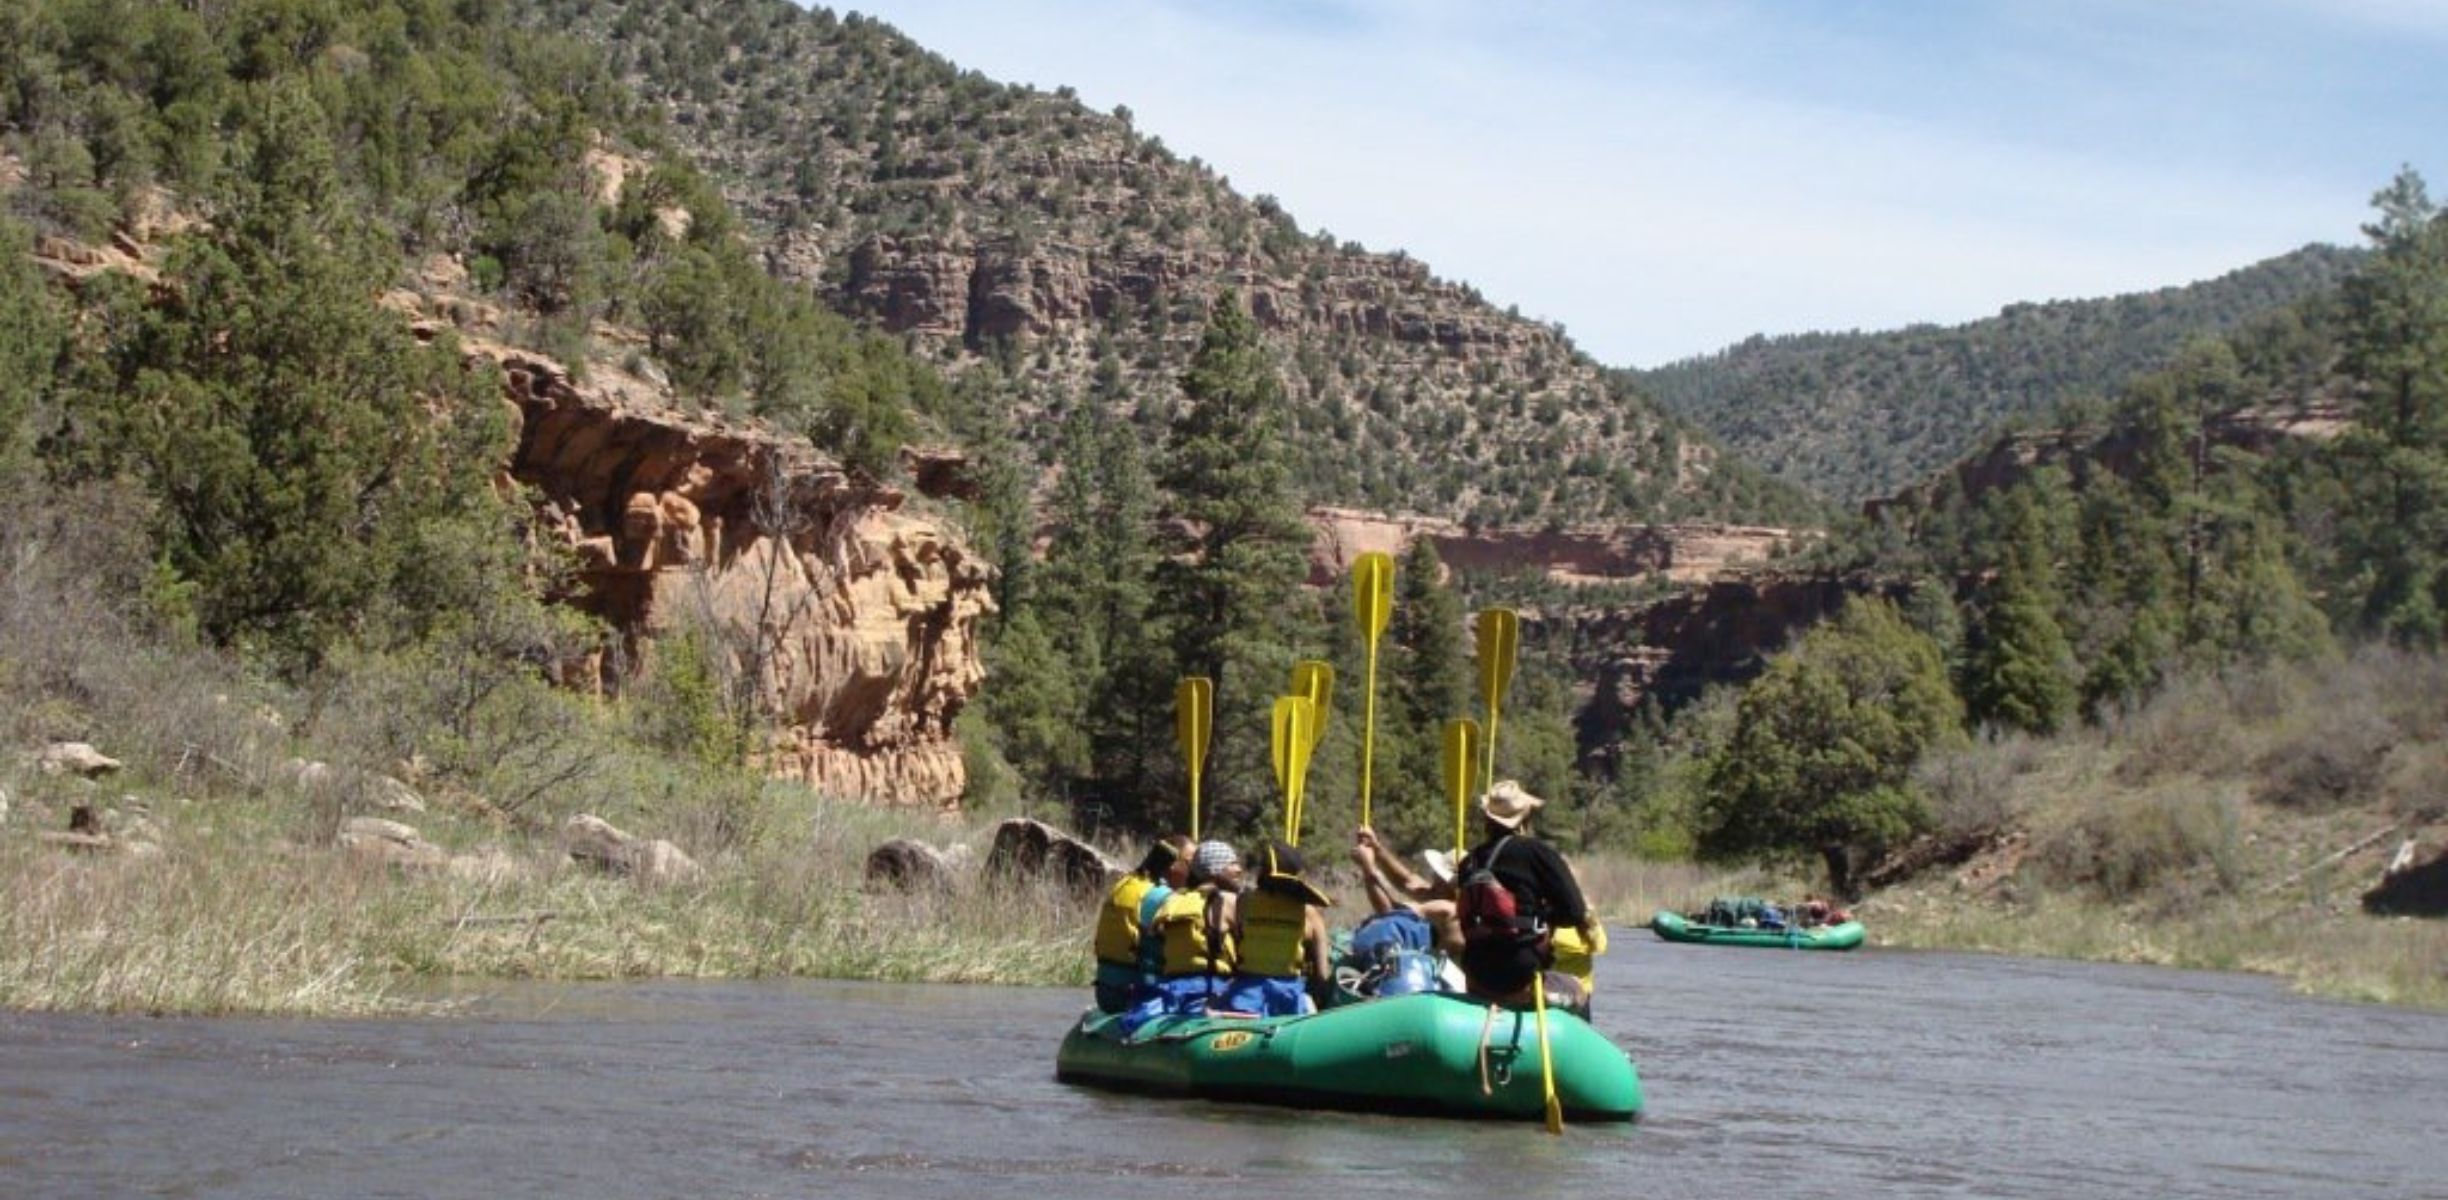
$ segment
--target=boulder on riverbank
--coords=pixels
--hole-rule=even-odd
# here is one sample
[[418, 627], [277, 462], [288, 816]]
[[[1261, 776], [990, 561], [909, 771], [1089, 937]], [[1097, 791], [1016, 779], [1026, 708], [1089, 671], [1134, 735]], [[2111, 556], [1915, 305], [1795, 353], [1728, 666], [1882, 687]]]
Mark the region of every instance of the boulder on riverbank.
[[347, 819], [340, 826], [337, 841], [341, 848], [362, 860], [407, 870], [429, 870], [443, 867], [450, 857], [442, 848], [424, 839], [418, 830], [401, 822], [380, 818], [360, 816]]
[[670, 840], [644, 839], [628, 833], [589, 813], [572, 816], [564, 825], [563, 838], [571, 860], [607, 873], [632, 878], [651, 885], [690, 883], [703, 877], [703, 869]]
[[1031, 818], [1010, 818], [998, 824], [986, 866], [987, 872], [1022, 879], [1058, 879], [1081, 891], [1103, 891], [1127, 870], [1086, 841]]
[[2377, 915], [2395, 915], [2437, 917], [2448, 916], [2448, 849], [2444, 849], [2428, 862], [2389, 874], [2375, 887], [2362, 896], [2361, 905], [2365, 911]]
[[321, 761], [290, 758], [283, 763], [282, 770], [290, 782], [303, 792], [321, 795], [335, 795], [352, 807], [370, 808], [381, 812], [421, 814], [428, 810], [423, 797], [408, 785], [393, 777], [372, 772], [344, 771]]
[[54, 742], [32, 756], [38, 770], [48, 775], [68, 774], [87, 779], [95, 779], [121, 769], [121, 762], [101, 753], [87, 742]]
[[959, 872], [969, 867], [975, 857], [972, 848], [962, 843], [940, 848], [916, 839], [894, 838], [873, 849], [865, 861], [864, 878], [869, 886], [909, 891], [922, 890], [947, 890], [952, 887]]

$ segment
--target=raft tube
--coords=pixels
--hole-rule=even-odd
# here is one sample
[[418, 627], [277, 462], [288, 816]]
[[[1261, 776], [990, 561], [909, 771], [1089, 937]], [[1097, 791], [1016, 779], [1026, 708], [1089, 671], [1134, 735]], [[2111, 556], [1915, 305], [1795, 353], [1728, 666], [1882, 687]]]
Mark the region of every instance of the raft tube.
[[[1371, 1000], [1304, 1016], [1268, 1018], [1159, 1017], [1125, 1038], [1116, 1017], [1089, 1011], [1064, 1039], [1057, 1056], [1057, 1080], [1119, 1090], [1304, 1107], [1538, 1121], [1545, 1111], [1535, 1014], [1498, 1007], [1440, 992]], [[1557, 1094], [1569, 1121], [1632, 1121], [1643, 1104], [1636, 1069], [1627, 1055], [1578, 1017], [1550, 1009], [1548, 1023]]]
[[1850, 950], [1862, 945], [1866, 931], [1858, 920], [1805, 929], [1794, 925], [1782, 930], [1719, 926], [1694, 922], [1673, 911], [1661, 910], [1651, 919], [1650, 928], [1663, 940], [1682, 943], [1813, 950]]

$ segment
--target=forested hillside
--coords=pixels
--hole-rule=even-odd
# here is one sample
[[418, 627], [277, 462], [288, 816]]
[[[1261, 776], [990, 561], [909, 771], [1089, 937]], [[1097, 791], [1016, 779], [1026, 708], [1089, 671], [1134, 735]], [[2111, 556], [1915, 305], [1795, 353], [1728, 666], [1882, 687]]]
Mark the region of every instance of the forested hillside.
[[1324, 230], [1305, 230], [1271, 197], [1244, 198], [1212, 167], [1135, 130], [1128, 110], [1089, 111], [1065, 87], [1047, 93], [965, 72], [872, 18], [801, 9], [783, 0], [517, 0], [514, 8], [537, 27], [574, 30], [604, 46], [624, 78], [672, 115], [677, 137], [743, 206], [779, 274], [815, 285], [837, 306], [907, 335], [960, 373], [985, 365], [1020, 385], [1009, 430], [1040, 457], [1051, 458], [1061, 417], [1083, 403], [1152, 431], [1180, 411], [1176, 378], [1190, 359], [1211, 301], [1226, 286], [1241, 291], [1282, 374], [1302, 500], [1493, 521], [1646, 520], [1691, 515], [1788, 520], [1811, 506], [1663, 417], [1627, 379], [1606, 375], [1557, 329], [1493, 309], [1469, 285], [1441, 279], [1401, 252], [1371, 253]]
[[2173, 908], [2249, 912], [2338, 860], [2317, 840], [2399, 830], [2437, 842], [2446, 723], [2423, 695], [2448, 643], [2448, 224], [2418, 175], [2406, 171], [2376, 195], [2371, 249], [2340, 284], [2220, 337], [2199, 339], [2104, 402], [2069, 405], [1845, 529], [1792, 565], [1855, 594], [1838, 618], [1803, 635], [1746, 689], [1702, 701], [1662, 734], [1639, 733], [1621, 759], [1644, 838], [1728, 860], [1821, 861], [1840, 890], [1862, 865], [1911, 846], [1873, 874], [1882, 885], [1948, 866], [1954, 889], [2045, 926], [2042, 908], [2061, 901], [2106, 905], [2123, 919]]
[[1714, 354], [1628, 375], [1630, 382], [1777, 477], [1847, 504], [1888, 493], [1973, 449], [1985, 435], [2003, 425], [2044, 418], [2069, 400], [2107, 398], [2136, 375], [2166, 365], [2190, 339], [2229, 332], [2258, 317], [2328, 292], [2363, 259], [2361, 253], [2315, 244], [2201, 283], [2103, 299], [2015, 304], [1991, 318], [1951, 327], [1921, 326], [1881, 333], [1824, 333], [1752, 338]]

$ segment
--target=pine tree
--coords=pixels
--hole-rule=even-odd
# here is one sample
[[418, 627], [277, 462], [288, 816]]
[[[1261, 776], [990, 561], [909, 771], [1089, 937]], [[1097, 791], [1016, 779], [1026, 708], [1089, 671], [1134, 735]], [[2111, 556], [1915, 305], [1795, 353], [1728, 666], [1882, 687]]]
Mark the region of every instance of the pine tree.
[[1966, 667], [1968, 678], [1965, 695], [1973, 720], [2044, 735], [2058, 731], [2074, 705], [2073, 655], [2054, 614], [2057, 604], [2054, 558], [2033, 486], [2023, 486], [2006, 494], [2003, 539], [2005, 557]]
[[2353, 625], [2409, 644], [2436, 645], [2448, 638], [2448, 228], [2418, 175], [2408, 169], [2373, 199], [2380, 219], [2365, 229], [2375, 243], [2376, 257], [2345, 289], [2346, 368], [2365, 388], [2357, 429], [2343, 438], [2340, 454], [2348, 498], [2342, 539], [2350, 573], [2339, 596]]
[[1461, 601], [1443, 581], [1444, 567], [1431, 540], [1421, 536], [1406, 549], [1396, 568], [1394, 613], [1381, 650], [1382, 689], [1374, 779], [1376, 823], [1388, 837], [1403, 846], [1445, 845], [1451, 841], [1451, 817], [1440, 773], [1443, 725], [1452, 718], [1470, 715], [1468, 660], [1463, 644], [1465, 623]]
[[1189, 405], [1171, 428], [1160, 478], [1187, 533], [1164, 563], [1157, 607], [1167, 624], [1177, 673], [1206, 675], [1215, 681], [1216, 707], [1209, 791], [1219, 826], [1253, 827], [1276, 813], [1267, 749], [1268, 717], [1274, 697], [1286, 686], [1295, 653], [1284, 637], [1287, 611], [1315, 606], [1300, 590], [1310, 535], [1302, 519], [1282, 440], [1282, 392], [1275, 370], [1237, 293], [1226, 291], [1216, 299], [1198, 350], [1180, 382]]

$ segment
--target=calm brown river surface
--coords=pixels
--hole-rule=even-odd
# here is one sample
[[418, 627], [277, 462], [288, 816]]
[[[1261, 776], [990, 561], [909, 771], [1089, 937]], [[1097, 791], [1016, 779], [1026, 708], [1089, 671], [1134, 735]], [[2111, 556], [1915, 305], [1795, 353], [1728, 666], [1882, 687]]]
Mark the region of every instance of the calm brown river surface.
[[1603, 966], [1598, 1024], [1637, 1058], [1651, 1107], [1638, 1126], [1573, 1128], [1559, 1141], [1526, 1127], [1328, 1114], [1110, 1096], [1053, 1082], [1054, 1049], [1085, 994], [1055, 991], [817, 983], [524, 986], [490, 993], [460, 1019], [364, 1021], [166, 1020], [0, 1015], [0, 1197], [984, 1197], [1308, 1196], [1831, 1197], [2448, 1197], [2448, 1016], [2293, 999], [2259, 978], [1940, 954], [1811, 954], [1666, 946], [1625, 930]]

